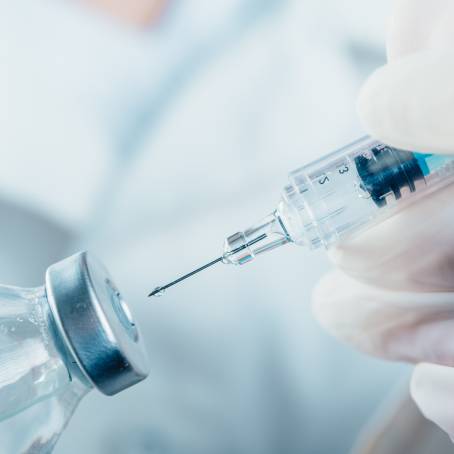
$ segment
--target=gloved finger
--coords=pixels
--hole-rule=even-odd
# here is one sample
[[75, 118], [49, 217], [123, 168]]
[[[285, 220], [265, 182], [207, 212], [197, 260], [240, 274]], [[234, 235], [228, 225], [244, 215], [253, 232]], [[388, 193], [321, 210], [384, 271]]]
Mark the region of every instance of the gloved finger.
[[448, 49], [452, 44], [454, 37], [454, 27], [452, 27], [452, 19], [454, 16], [454, 3], [450, 0], [433, 0], [429, 2], [426, 0], [396, 0], [393, 7], [393, 11], [389, 26], [387, 44], [388, 61], [392, 61], [412, 53], [433, 48], [441, 49], [445, 48]]
[[409, 150], [436, 153], [454, 153], [454, 136], [452, 127], [454, 118], [454, 53], [426, 52], [418, 52], [386, 65], [378, 70], [367, 80], [360, 93], [358, 104], [359, 115], [367, 131], [373, 136], [392, 146]]
[[391, 291], [359, 283], [340, 271], [334, 271], [323, 278], [316, 287], [313, 296], [313, 308], [315, 316], [322, 326], [334, 336], [354, 346], [363, 352], [388, 359], [410, 362], [430, 362], [454, 366], [454, 293], [430, 293]]
[[415, 367], [412, 378], [411, 385], [411, 394], [424, 416], [434, 422], [449, 434], [454, 442], [454, 368], [441, 366], [432, 364], [420, 364]]
[[454, 292], [454, 236], [452, 230], [454, 218], [454, 184], [415, 202], [397, 215], [380, 223], [367, 231], [330, 249], [329, 256], [336, 266], [352, 277], [364, 283], [391, 289], [410, 291], [435, 291]]

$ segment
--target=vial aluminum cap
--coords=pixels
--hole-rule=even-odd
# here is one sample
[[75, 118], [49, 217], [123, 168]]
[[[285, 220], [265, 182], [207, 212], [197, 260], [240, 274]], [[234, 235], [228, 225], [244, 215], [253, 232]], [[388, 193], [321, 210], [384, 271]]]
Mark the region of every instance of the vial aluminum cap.
[[128, 307], [103, 264], [88, 252], [81, 252], [50, 266], [46, 273], [46, 293], [58, 334], [70, 356], [69, 361], [69, 372], [82, 373], [89, 383], [106, 395], [113, 395], [139, 382], [147, 377], [149, 369], [148, 360], [139, 329], [133, 319]]

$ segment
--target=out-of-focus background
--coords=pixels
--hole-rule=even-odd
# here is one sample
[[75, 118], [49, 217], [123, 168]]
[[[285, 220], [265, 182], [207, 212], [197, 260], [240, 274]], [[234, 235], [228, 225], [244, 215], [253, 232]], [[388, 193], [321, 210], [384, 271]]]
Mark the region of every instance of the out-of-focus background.
[[331, 454], [348, 452], [364, 427], [399, 382], [406, 379], [406, 368], [367, 358], [332, 340], [313, 320], [310, 305], [311, 288], [329, 266], [324, 253], [288, 246], [242, 268], [219, 265], [169, 291], [161, 300], [148, 301], [146, 294], [156, 286], [220, 255], [224, 237], [256, 221], [274, 208], [289, 171], [362, 135], [355, 112], [357, 90], [370, 72], [385, 61], [384, 34], [391, 1], [331, 0], [149, 0], [124, 2], [112, 0], [7, 0], [0, 2], [0, 94], [2, 107], [0, 111], [0, 248], [0, 282], [26, 286], [41, 285], [46, 266], [80, 249], [91, 248], [110, 269], [141, 326], [153, 366], [148, 380], [111, 399], [94, 391], [82, 402], [56, 448], [56, 454], [229, 453]]

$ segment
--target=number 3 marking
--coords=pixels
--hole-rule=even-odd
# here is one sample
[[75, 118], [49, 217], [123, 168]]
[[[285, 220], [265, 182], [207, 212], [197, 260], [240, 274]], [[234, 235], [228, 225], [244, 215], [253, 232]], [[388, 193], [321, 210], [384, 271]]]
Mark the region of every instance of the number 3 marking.
[[338, 169], [339, 174], [343, 174], [349, 171], [349, 167], [346, 165], [344, 165], [344, 167], [340, 169]]

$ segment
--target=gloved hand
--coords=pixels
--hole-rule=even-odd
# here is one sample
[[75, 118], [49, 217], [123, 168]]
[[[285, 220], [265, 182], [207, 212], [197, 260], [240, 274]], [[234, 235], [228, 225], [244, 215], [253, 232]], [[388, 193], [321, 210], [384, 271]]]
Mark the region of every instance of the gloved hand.
[[[380, 357], [417, 363], [432, 363], [416, 365], [411, 386], [412, 395], [424, 414], [443, 428], [454, 440], [454, 184], [410, 207], [400, 214], [329, 252], [338, 269], [321, 280], [314, 294], [315, 315], [330, 332], [366, 352]], [[388, 42], [388, 64], [376, 71], [366, 83], [359, 97], [359, 113], [370, 134], [388, 144], [404, 149], [438, 153], [454, 153], [454, 26], [454, 2], [450, 0], [398, 0], [395, 5]]]

